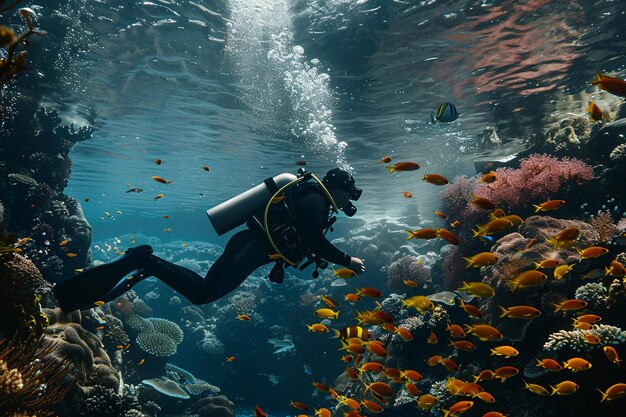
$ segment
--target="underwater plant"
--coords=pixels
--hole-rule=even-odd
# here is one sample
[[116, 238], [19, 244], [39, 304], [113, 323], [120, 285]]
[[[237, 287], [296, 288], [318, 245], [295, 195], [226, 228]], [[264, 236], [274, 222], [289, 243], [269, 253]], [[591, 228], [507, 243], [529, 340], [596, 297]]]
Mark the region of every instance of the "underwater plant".
[[50, 407], [62, 400], [72, 387], [73, 383], [64, 385], [60, 383], [71, 370], [67, 362], [55, 362], [45, 357], [56, 349], [56, 344], [48, 341], [44, 338], [33, 334], [25, 340], [21, 339], [16, 336], [11, 339], [0, 339], [0, 412], [4, 415], [10, 415], [14, 413], [27, 412], [41, 416], [51, 416]]
[[[0, 26], [0, 48], [5, 49], [4, 58], [0, 58], [0, 99], [4, 85], [19, 74], [29, 69], [25, 60], [26, 50], [17, 51], [21, 47], [27, 48], [29, 45], [29, 37], [35, 34], [39, 36], [45, 36], [46, 32], [34, 29], [30, 16], [30, 11], [26, 9], [21, 9], [20, 15], [28, 27], [28, 30], [18, 36], [9, 28], [4, 26]], [[11, 4], [6, 6], [1, 6], [0, 11], [4, 11], [9, 9], [16, 5], [19, 1], [15, 1]], [[3, 115], [1, 106], [0, 108], [0, 119]]]

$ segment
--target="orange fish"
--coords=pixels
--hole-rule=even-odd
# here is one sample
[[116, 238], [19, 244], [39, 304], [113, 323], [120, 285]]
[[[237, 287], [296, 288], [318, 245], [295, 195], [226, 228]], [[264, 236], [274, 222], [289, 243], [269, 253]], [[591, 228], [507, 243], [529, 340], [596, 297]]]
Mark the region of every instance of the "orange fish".
[[495, 376], [496, 374], [492, 371], [488, 369], [487, 369], [480, 372], [479, 375], [473, 375], [474, 381], [472, 382], [479, 382], [485, 380], [492, 380]]
[[473, 194], [472, 195], [472, 200], [469, 202], [480, 208], [486, 210], [493, 210], [496, 208], [496, 204], [492, 201], [482, 197], [477, 196]]
[[436, 229], [428, 228], [422, 228], [424, 229], [419, 229], [414, 231], [406, 230], [404, 231], [409, 235], [406, 239], [406, 240], [415, 239], [432, 239], [438, 237]]
[[359, 296], [363, 296], [373, 298], [381, 297], [383, 296], [382, 292], [375, 288], [369, 287], [366, 287], [362, 288], [357, 288], [355, 293]]
[[151, 178], [156, 181], [163, 184], [169, 184], [173, 182], [172, 180], [166, 180], [161, 177], [157, 176], [152, 176]]
[[621, 365], [621, 360], [616, 350], [611, 346], [603, 346], [603, 351], [607, 359], [611, 362], [617, 365]]
[[314, 381], [311, 384], [319, 390], [323, 392], [329, 392], [329, 387], [321, 383]]
[[329, 295], [321, 294], [322, 301], [330, 308], [335, 308], [340, 306], [340, 304], [338, 300], [333, 297]]
[[138, 363], [138, 366], [140, 366], [144, 364], [145, 363], [145, 359], [141, 359]]
[[564, 205], [566, 201], [564, 200], [551, 200], [544, 202], [537, 205], [534, 204], [532, 205], [535, 209], [535, 213], [537, 213], [543, 211], [551, 211], [556, 210], [560, 208]]
[[494, 264], [498, 261], [498, 257], [494, 253], [488, 252], [482, 252], [468, 258], [463, 256], [463, 258], [466, 262], [466, 269], [471, 267], [478, 268], [485, 266], [489, 266]]
[[414, 370], [405, 370], [401, 372], [401, 378], [411, 380], [409, 381], [415, 382], [419, 382], [423, 380], [423, 376], [418, 372]]
[[450, 332], [451, 336], [457, 338], [462, 338], [466, 337], [466, 334], [460, 325], [454, 324], [448, 324], [445, 330]]
[[465, 340], [461, 340], [457, 341], [452, 341], [447, 345], [452, 347], [455, 349], [463, 351], [472, 351], [476, 349], [476, 347], [472, 342]]
[[481, 392], [480, 392], [475, 396], [487, 403], [492, 403], [496, 402], [495, 398], [489, 393], [485, 391]]
[[536, 268], [534, 269], [539, 269], [554, 268], [560, 265], [562, 261], [555, 259], [544, 259], [539, 262], [533, 262]]
[[450, 223], [450, 227], [455, 228], [460, 224], [460, 221], [458, 220], [456, 220]]
[[610, 265], [609, 267], [605, 267], [605, 272], [604, 276], [622, 277], [622, 278], [626, 276], [626, 268], [623, 264], [616, 260], [612, 260]]
[[433, 355], [435, 356], [431, 356], [427, 361], [427, 363], [430, 367], [438, 365], [443, 359], [441, 355]]
[[576, 227], [568, 227], [555, 236], [551, 238], [546, 238], [546, 242], [553, 246], [555, 250], [561, 248], [569, 247], [580, 237], [581, 231]]
[[352, 355], [345, 355], [340, 359], [344, 362], [347, 363], [353, 360], [354, 358], [354, 356]]
[[584, 334], [584, 336], [585, 342], [594, 345], [600, 343], [601, 339], [599, 336], [591, 334]]
[[572, 372], [576, 372], [584, 370], [588, 370], [592, 368], [592, 364], [585, 359], [576, 357], [577, 358], [572, 358], [563, 363], [563, 368], [571, 370]]
[[536, 364], [537, 367], [541, 367], [550, 371], [554, 372], [559, 371], [563, 369], [561, 365], [555, 360], [554, 359], [546, 358], [542, 360], [536, 358], [537, 363]]
[[61, 246], [65, 246], [69, 241], [70, 240], [64, 240], [60, 242], [59, 245]]
[[387, 357], [387, 352], [382, 343], [383, 342], [374, 341], [372, 341], [367, 343], [367, 350], [372, 353], [378, 356], [385, 357]]
[[93, 303], [97, 306], [101, 306], [105, 304], [107, 303], [104, 301], [96, 301]]
[[561, 311], [572, 311], [579, 310], [584, 308], [589, 304], [583, 300], [573, 299], [569, 299], [571, 300], [566, 300], [560, 303], [554, 303], [552, 304], [554, 308], [554, 313]]
[[235, 356], [229, 356], [231, 357], [226, 357], [227, 362], [233, 362], [237, 359], [236, 358]]
[[162, 162], [162, 160], [160, 159], [155, 159], [154, 162], [156, 165], [160, 165]]
[[565, 265], [560, 265], [554, 269], [553, 274], [555, 279], [558, 280], [562, 279], [568, 273], [573, 270], [573, 265], [563, 264]]
[[291, 400], [289, 405], [297, 409], [302, 410], [308, 410], [308, 406], [305, 404], [301, 402], [297, 402], [292, 401]]
[[249, 316], [245, 314], [240, 314], [242, 315], [238, 315], [236, 318], [240, 320], [245, 321], [250, 320], [250, 317]]
[[360, 372], [370, 372], [377, 373], [382, 371], [386, 368], [385, 367], [384, 365], [377, 362], [368, 362], [360, 366]]
[[626, 384], [622, 383], [617, 383], [607, 388], [605, 392], [598, 390], [602, 396], [601, 402], [614, 400], [626, 396]]
[[597, 71], [594, 79], [591, 83], [592, 85], [596, 85], [600, 88], [612, 94], [617, 95], [622, 97], [626, 97], [626, 81], [616, 78], [611, 77], [604, 75]]
[[407, 191], [406, 190], [403, 194], [404, 197], [407, 198], [411, 198], [413, 197], [412, 193], [411, 193]]
[[512, 287], [512, 291], [515, 291], [521, 288], [522, 289], [532, 287], [541, 286], [547, 279], [547, 275], [537, 270], [530, 270], [522, 273], [509, 281]]
[[101, 331], [105, 329], [105, 326], [99, 326], [94, 330], [99, 331]]
[[377, 394], [386, 399], [393, 397], [393, 390], [389, 384], [382, 382], [373, 382], [369, 384], [363, 382], [365, 389], [362, 395], [365, 395], [368, 391], [372, 391], [372, 392]]
[[575, 393], [579, 388], [577, 384], [572, 381], [567, 380], [553, 386], [549, 385], [552, 390], [551, 395], [570, 395]]
[[604, 120], [604, 115], [600, 108], [596, 103], [592, 101], [588, 101], [588, 104], [587, 111], [589, 115], [589, 122], [592, 122], [591, 123]]
[[494, 297], [495, 293], [494, 289], [489, 285], [482, 282], [469, 282], [463, 281], [461, 286], [456, 290], [466, 292], [480, 298], [487, 297]]
[[601, 321], [603, 319], [599, 316], [594, 314], [585, 314], [572, 319], [576, 322], [583, 322], [593, 324]]
[[254, 412], [254, 417], [268, 417], [266, 413], [257, 405], [256, 406]]
[[359, 376], [354, 368], [350, 367], [346, 367], [346, 374], [349, 379], [355, 380], [359, 378]]
[[363, 406], [369, 410], [374, 413], [381, 413], [385, 409], [382, 407], [378, 404], [372, 401], [368, 400], [362, 400], [361, 403]]
[[483, 341], [498, 340], [504, 337], [500, 331], [494, 327], [486, 324], [479, 324], [471, 325], [465, 324], [466, 332], [473, 335]]
[[458, 364], [453, 360], [449, 358], [443, 358], [440, 363], [450, 372], [456, 372], [460, 369]]
[[476, 230], [472, 229], [473, 235], [474, 238], [484, 236], [489, 236], [494, 234], [501, 233], [509, 229], [514, 226], [514, 222], [504, 217], [494, 219], [485, 224], [481, 225], [476, 225]]
[[329, 331], [328, 327], [327, 327], [323, 324], [319, 323], [315, 323], [315, 324], [308, 326], [310, 325], [306, 325], [309, 330], [317, 333], [328, 333]]
[[208, 166], [202, 166], [201, 168], [206, 171], [209, 172], [210, 172], [210, 167]]
[[435, 210], [434, 213], [440, 218], [445, 220], [446, 218], [447, 220], [447, 216], [443, 213], [441, 211]]
[[460, 297], [459, 299], [459, 304], [462, 309], [468, 314], [473, 317], [480, 318], [483, 316], [483, 315], [479, 308], [471, 304], [466, 304]]
[[439, 186], [448, 184], [449, 183], [448, 179], [441, 175], [437, 174], [424, 174], [423, 178], [422, 180], [434, 185], [439, 185]]
[[523, 380], [524, 386], [524, 388], [537, 395], [543, 396], [547, 396], [549, 395], [549, 391], [542, 386], [537, 384], [531, 383], [530, 384]]
[[409, 341], [413, 339], [413, 337], [409, 330], [406, 329], [402, 327], [397, 327], [395, 331], [403, 340]]
[[585, 260], [587, 259], [596, 258], [605, 254], [609, 252], [610, 251], [606, 248], [597, 246], [591, 246], [581, 250], [577, 248], [576, 249], [579, 254], [581, 259]]
[[445, 417], [454, 416], [458, 413], [462, 413], [470, 409], [474, 404], [472, 401], [459, 401], [452, 405], [449, 410], [443, 409], [442, 407], [443, 415]]
[[66, 253], [66, 256], [72, 258], [78, 256], [76, 253]]
[[437, 336], [436, 335], [434, 331], [433, 332], [432, 330], [427, 339], [427, 343], [430, 344], [437, 344], [438, 342]]
[[360, 299], [360, 297], [355, 294], [351, 293], [344, 295], [344, 300], [351, 302], [358, 302]]
[[446, 229], [438, 228], [436, 230], [437, 236], [445, 240], [449, 243], [453, 245], [459, 245], [460, 241], [458, 237], [451, 232]]
[[420, 409], [425, 410], [429, 410], [440, 401], [437, 398], [430, 394], [424, 394], [418, 398], [418, 405]]
[[403, 280], [404, 285], [411, 287], [417, 287], [418, 285], [419, 284], [415, 281], [411, 280]]
[[516, 368], [511, 366], [503, 366], [494, 370], [495, 375], [494, 378], [496, 378], [500, 379], [502, 383], [506, 381], [506, 379], [507, 379], [518, 374], [520, 370]]
[[477, 396], [479, 393], [484, 392], [484, 388], [479, 385], [475, 383], [463, 383], [459, 388], [457, 392], [456, 391], [456, 395], [469, 396]]
[[487, 183], [491, 183], [495, 182], [498, 178], [495, 172], [491, 171], [485, 174], [480, 178], [480, 182]]
[[399, 172], [416, 170], [420, 168], [420, 165], [416, 163], [412, 162], [400, 162], [390, 166], [384, 167], [390, 171], [389, 173], [392, 174], [397, 171]]
[[419, 395], [420, 394], [420, 390], [412, 383], [407, 382], [405, 385], [405, 386], [407, 390], [411, 395], [415, 397]]
[[519, 353], [516, 349], [510, 346], [497, 346], [499, 347], [491, 348], [490, 351], [490, 356], [496, 355], [500, 356], [504, 356], [505, 358], [509, 358], [515, 356], [517, 356]]
[[393, 157], [389, 156], [390, 155], [386, 156], [377, 161], [377, 163], [387, 163], [391, 162], [392, 158]]
[[155, 201], [164, 197], [164, 194], [160, 193], [161, 194], [157, 194], [154, 198]]
[[499, 306], [502, 312], [500, 316], [501, 317], [515, 318], [522, 319], [533, 319], [541, 315], [541, 311], [533, 307], [529, 306], [514, 306], [506, 308]]

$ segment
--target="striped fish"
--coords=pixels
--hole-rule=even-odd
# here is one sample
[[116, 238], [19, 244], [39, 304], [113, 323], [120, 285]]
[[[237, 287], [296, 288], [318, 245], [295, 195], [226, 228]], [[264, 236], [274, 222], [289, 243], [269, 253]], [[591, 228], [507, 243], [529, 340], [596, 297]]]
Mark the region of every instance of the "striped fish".
[[458, 118], [459, 116], [458, 112], [454, 104], [449, 102], [439, 104], [436, 115], [431, 114], [431, 119], [432, 123], [443, 122], [452, 122]]

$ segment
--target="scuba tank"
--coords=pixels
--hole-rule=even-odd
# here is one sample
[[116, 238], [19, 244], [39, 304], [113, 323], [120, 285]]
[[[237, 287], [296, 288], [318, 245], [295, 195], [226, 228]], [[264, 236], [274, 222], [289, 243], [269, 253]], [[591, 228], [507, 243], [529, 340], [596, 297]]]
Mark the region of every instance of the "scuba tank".
[[247, 221], [256, 213], [264, 209], [272, 197], [281, 188], [298, 178], [294, 175], [289, 173], [283, 173], [276, 176], [268, 178], [262, 183], [208, 210], [207, 215], [212, 225], [218, 234], [221, 235], [243, 224]]

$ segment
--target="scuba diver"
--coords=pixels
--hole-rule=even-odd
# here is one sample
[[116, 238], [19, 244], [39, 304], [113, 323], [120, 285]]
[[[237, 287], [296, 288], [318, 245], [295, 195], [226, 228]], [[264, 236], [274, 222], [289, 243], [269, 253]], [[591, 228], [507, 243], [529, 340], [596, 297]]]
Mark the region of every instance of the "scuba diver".
[[283, 174], [267, 179], [261, 184], [207, 211], [209, 220], [220, 235], [244, 223], [249, 227], [236, 233], [229, 239], [221, 256], [213, 264], [204, 278], [189, 269], [155, 256], [150, 245], [142, 245], [130, 248], [119, 258], [90, 268], [54, 286], [53, 290], [62, 310], [68, 312], [78, 309], [87, 309], [119, 297], [143, 279], [154, 276], [198, 306], [218, 300], [237, 288], [252, 273], [261, 266], [275, 262], [269, 278], [274, 282], [283, 282], [284, 266], [303, 269], [315, 262], [314, 279], [319, 275], [318, 268], [325, 269], [329, 262], [346, 267], [359, 274], [365, 271], [364, 261], [348, 255], [334, 246], [325, 236], [336, 219], [339, 209], [351, 218], [357, 211], [351, 200], [359, 200], [362, 190], [356, 187], [353, 176], [340, 168], [329, 170], [321, 181], [313, 174], [300, 169], [297, 175]]

